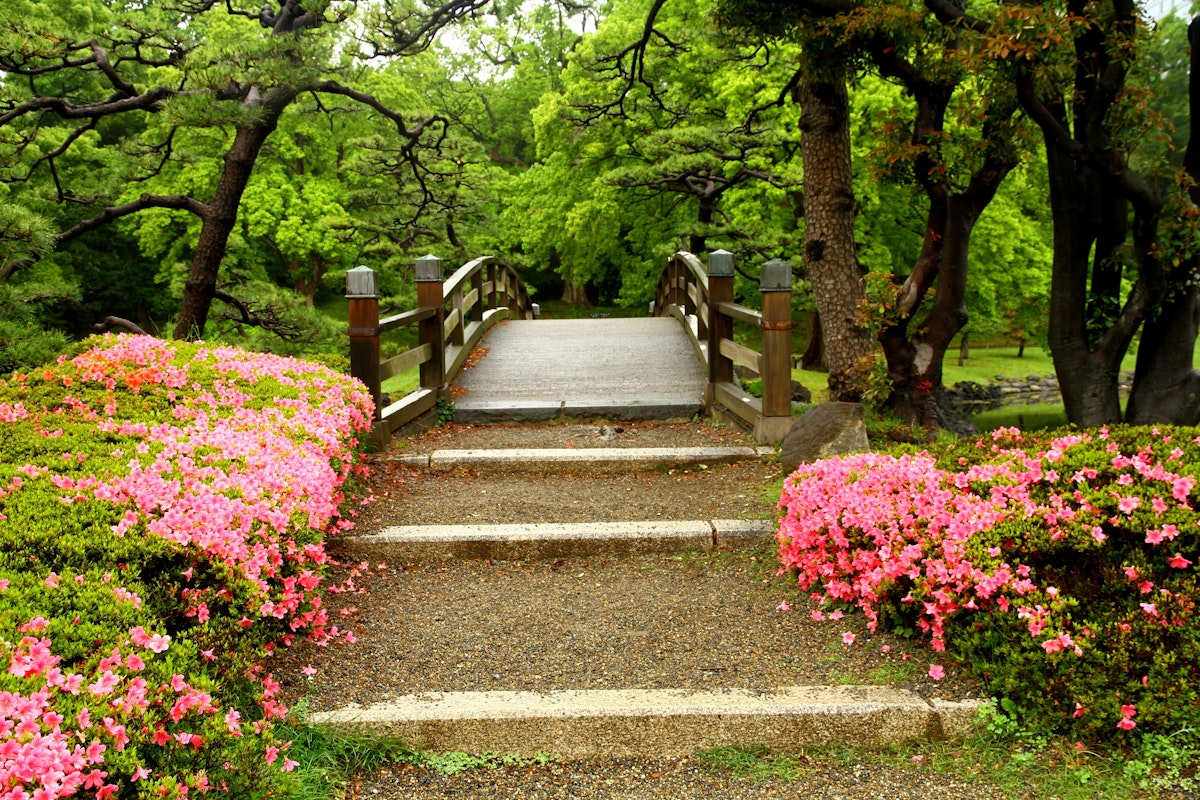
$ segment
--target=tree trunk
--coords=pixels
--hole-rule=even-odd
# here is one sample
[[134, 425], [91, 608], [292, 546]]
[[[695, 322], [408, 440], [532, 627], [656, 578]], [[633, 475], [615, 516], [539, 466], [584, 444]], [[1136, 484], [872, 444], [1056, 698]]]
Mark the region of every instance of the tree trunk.
[[[1126, 421], [1135, 424], [1162, 422], [1187, 425], [1200, 425], [1200, 373], [1194, 369], [1193, 356], [1200, 325], [1200, 290], [1177, 285], [1177, 295], [1167, 303], [1145, 324], [1139, 348], [1134, 381], [1126, 410]], [[1193, 121], [1184, 158], [1184, 168], [1193, 179], [1188, 188], [1191, 203], [1200, 204], [1200, 142], [1200, 19], [1195, 17], [1189, 25], [1188, 36], [1191, 46], [1189, 88], [1189, 116]], [[1194, 260], [1180, 268], [1184, 278], [1196, 275], [1200, 263]]]
[[[965, 295], [970, 237], [979, 215], [994, 194], [1007, 170], [977, 174], [966, 192], [951, 195], [941, 191], [934, 192], [927, 222], [926, 246], [922, 254], [936, 259], [936, 269], [920, 292], [922, 297], [935, 280], [937, 292], [933, 307], [910, 337], [908, 331], [911, 315], [882, 330], [880, 337], [888, 362], [892, 391], [889, 403], [899, 418], [929, 428], [940, 427], [944, 420], [936, 400], [943, 383], [943, 360], [952, 340], [967, 322]], [[923, 270], [914, 270], [914, 276]]]
[[814, 310], [806, 312], [806, 325], [808, 345], [801, 358], [801, 369], [815, 371], [823, 371], [827, 368], [823, 344], [822, 328], [819, 313]]
[[306, 306], [310, 308], [314, 306], [315, 294], [320, 285], [321, 279], [327, 271], [325, 262], [318, 253], [312, 252], [309, 256], [309, 267], [306, 272], [303, 268], [303, 262], [298, 256], [288, 263], [288, 269], [293, 273], [293, 286], [304, 300]]
[[854, 197], [852, 185], [848, 100], [844, 72], [830, 78], [814, 75], [811, 69], [795, 93], [802, 110], [800, 123], [802, 154], [805, 172], [805, 233], [804, 262], [821, 318], [824, 349], [829, 369], [828, 389], [832, 400], [858, 400], [867, 386], [866, 377], [871, 365], [873, 347], [869, 332], [857, 322], [865, 296], [862, 271], [858, 261], [854, 236]]
[[1091, 347], [1087, 328], [1089, 261], [1095, 241], [1093, 219], [1098, 199], [1088, 194], [1088, 187], [1097, 177], [1085, 167], [1080, 167], [1071, 156], [1061, 153], [1047, 135], [1047, 158], [1054, 237], [1048, 341], [1068, 421], [1085, 428], [1121, 422], [1118, 386], [1119, 363], [1128, 345], [1126, 340], [1117, 353], [1110, 337], [1106, 337], [1107, 346]]
[[564, 285], [561, 300], [564, 304], [575, 307], [590, 308], [591, 304], [587, 296], [585, 286], [581, 284], [577, 284], [569, 279], [564, 279]]
[[697, 229], [688, 235], [688, 251], [702, 258], [706, 250], [706, 232], [711, 224], [715, 214], [715, 201], [712, 197], [700, 196], [697, 218]]
[[186, 283], [179, 315], [173, 334], [175, 339], [195, 339], [203, 336], [229, 237], [236, 223], [239, 204], [262, 146], [274, 130], [282, 113], [297, 95], [291, 87], [275, 87], [262, 97], [253, 88], [242, 106], [251, 119], [237, 126], [234, 142], [224, 156], [224, 162], [216, 190], [202, 217], [202, 226]]
[[1126, 422], [1137, 424], [1161, 422], [1183, 425], [1200, 425], [1200, 373], [1193, 368], [1193, 352], [1200, 326], [1200, 290], [1193, 289], [1162, 307], [1158, 316], [1145, 324], [1137, 357], [1135, 377], [1126, 409]]

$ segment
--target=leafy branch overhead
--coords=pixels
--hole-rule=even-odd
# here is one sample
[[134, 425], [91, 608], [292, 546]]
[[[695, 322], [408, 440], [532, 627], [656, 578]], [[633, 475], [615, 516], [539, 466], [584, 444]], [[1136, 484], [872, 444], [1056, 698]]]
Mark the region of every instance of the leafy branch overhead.
[[[62, 244], [122, 218], [152, 209], [184, 210], [198, 217], [200, 224], [175, 330], [178, 337], [202, 334], [242, 197], [260, 153], [287, 109], [306, 93], [339, 96], [371, 110], [390, 125], [390, 135], [399, 143], [388, 156], [393, 162], [407, 164], [420, 189], [416, 205], [431, 202], [426, 170], [419, 167], [423, 151], [437, 153], [446, 137], [446, 119], [436, 114], [410, 114], [396, 108], [370, 90], [352, 84], [362, 75], [352, 61], [330, 58], [336, 49], [392, 56], [419, 54], [441, 27], [478, 12], [486, 4], [477, 0], [454, 0], [422, 11], [391, 16], [389, 7], [375, 7], [363, 15], [352, 1], [313, 5], [297, 0], [284, 0], [252, 10], [216, 0], [195, 0], [126, 11], [94, 3], [75, 19], [53, 18], [21, 3], [8, 4], [0, 14], [7, 54], [0, 59], [0, 72], [25, 78], [20, 84], [9, 80], [0, 107], [0, 130], [5, 145], [0, 172], [5, 181], [29, 181], [41, 170], [51, 174], [59, 202], [84, 204], [90, 212], [59, 233]], [[88, 197], [90, 190], [65, 183], [75, 145], [118, 124], [148, 133], [136, 147], [149, 158], [150, 172], [142, 174], [126, 160], [112, 165], [115, 181], [111, 195]], [[226, 140], [221, 170], [201, 191], [174, 193], [147, 191], [121, 198], [121, 188], [133, 181], [154, 183], [174, 166], [175, 146], [182, 130], [191, 136], [233, 136]]]

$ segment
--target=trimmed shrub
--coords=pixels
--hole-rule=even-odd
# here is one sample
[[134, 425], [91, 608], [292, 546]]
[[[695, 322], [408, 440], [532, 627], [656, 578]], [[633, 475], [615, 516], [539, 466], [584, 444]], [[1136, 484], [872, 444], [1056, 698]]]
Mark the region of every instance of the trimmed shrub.
[[777, 534], [781, 570], [796, 569], [800, 585], [819, 601], [861, 607], [871, 628], [917, 629], [929, 635], [934, 650], [947, 649], [980, 678], [991, 693], [1008, 699], [1034, 724], [1092, 738], [1123, 736], [1134, 730], [1167, 732], [1200, 722], [1200, 697], [1195, 686], [1200, 662], [1200, 628], [1197, 623], [1200, 516], [1196, 512], [1200, 443], [1197, 429], [1131, 428], [1025, 436], [1015, 429], [998, 430], [989, 438], [952, 445], [936, 457], [925, 452], [900, 455], [860, 454], [803, 466], [786, 481], [780, 506], [784, 511]]
[[214, 788], [253, 798], [273, 792], [293, 764], [271, 729], [284, 710], [274, 698], [279, 686], [256, 666], [267, 649], [301, 634], [330, 642], [341, 633], [329, 623], [319, 595], [326, 534], [347, 526], [343, 488], [357, 468], [356, 437], [370, 425], [370, 401], [362, 385], [315, 364], [228, 348], [112, 335], [90, 340], [77, 356], [0, 383], [0, 656], [7, 667], [0, 679], [0, 797], [175, 797]]

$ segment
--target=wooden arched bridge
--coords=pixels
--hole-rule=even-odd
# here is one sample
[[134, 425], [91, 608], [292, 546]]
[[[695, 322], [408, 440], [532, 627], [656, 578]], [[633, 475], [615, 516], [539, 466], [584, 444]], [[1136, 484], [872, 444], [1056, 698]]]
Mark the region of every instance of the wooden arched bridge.
[[[650, 318], [541, 320], [520, 278], [508, 265], [490, 256], [476, 258], [444, 278], [442, 261], [430, 255], [416, 260], [417, 309], [380, 319], [374, 272], [363, 266], [350, 271], [347, 278], [352, 374], [368, 385], [376, 404], [375, 438], [382, 444], [401, 426], [436, 412], [438, 401], [455, 396], [454, 415], [459, 422], [540, 421], [563, 417], [597, 417], [612, 420], [689, 419], [700, 413], [723, 416], [752, 429], [760, 442], [779, 442], [791, 426], [791, 270], [787, 262], [771, 261], [762, 267], [762, 311], [734, 303], [733, 255], [717, 250], [703, 264], [693, 253], [681, 252], [669, 258], [660, 276]], [[381, 336], [416, 325], [418, 344], [385, 360], [381, 359]], [[419, 387], [398, 400], [384, 395], [380, 385], [389, 378], [419, 367]], [[749, 395], [734, 377], [734, 364], [762, 375], [762, 398]], [[761, 330], [761, 353], [734, 341], [734, 325], [751, 325]], [[482, 343], [488, 352], [468, 370], [470, 352]]]

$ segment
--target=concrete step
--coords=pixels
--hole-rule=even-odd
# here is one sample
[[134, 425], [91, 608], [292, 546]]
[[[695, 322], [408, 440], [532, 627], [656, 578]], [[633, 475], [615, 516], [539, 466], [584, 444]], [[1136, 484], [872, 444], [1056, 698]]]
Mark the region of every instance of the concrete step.
[[514, 472], [519, 471], [539, 472], [563, 468], [604, 471], [611, 470], [672, 468], [733, 463], [740, 461], [773, 457], [775, 452], [773, 447], [720, 446], [716, 447], [677, 447], [655, 448], [617, 447], [470, 449], [441, 449], [427, 454], [396, 457], [395, 462], [436, 471], [447, 471], [463, 468]]
[[767, 520], [696, 520], [692, 521], [640, 521], [597, 523], [397, 526], [385, 528], [376, 533], [346, 537], [340, 540], [361, 557], [376, 560], [411, 562], [467, 558], [507, 560], [589, 557], [603, 555], [622, 557], [642, 554], [680, 552], [749, 545], [774, 529], [774, 522]]
[[376, 735], [403, 739], [408, 745], [431, 751], [497, 752], [530, 755], [543, 751], [559, 758], [679, 756], [712, 747], [760, 744], [781, 752], [836, 743], [861, 747], [879, 747], [910, 742], [963, 738], [970, 731], [979, 707], [978, 701], [926, 700], [908, 691], [872, 686], [793, 686], [762, 692], [733, 689], [699, 691], [638, 689], [535, 692], [506, 691], [425, 693], [367, 706], [354, 706], [309, 716], [313, 722]]

